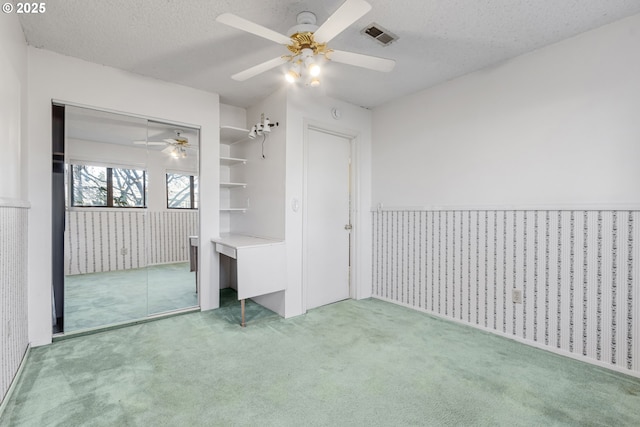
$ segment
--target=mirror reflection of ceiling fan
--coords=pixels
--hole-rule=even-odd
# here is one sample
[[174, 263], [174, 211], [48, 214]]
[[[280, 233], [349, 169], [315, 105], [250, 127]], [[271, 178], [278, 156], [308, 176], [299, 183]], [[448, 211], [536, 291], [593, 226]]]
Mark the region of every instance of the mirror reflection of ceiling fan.
[[383, 72], [390, 72], [396, 64], [394, 60], [332, 49], [326, 46], [331, 40], [371, 10], [371, 5], [364, 0], [347, 0], [320, 26], [316, 26], [316, 16], [311, 12], [300, 12], [297, 17], [297, 25], [291, 28], [286, 36], [262, 26], [230, 13], [225, 13], [218, 16], [216, 20], [221, 23], [278, 43], [286, 46], [290, 54], [277, 57], [232, 75], [233, 80], [243, 81], [288, 62], [292, 64], [285, 76], [289, 82], [296, 82], [303, 76], [307, 77], [306, 84], [313, 87], [319, 87], [320, 63], [326, 60], [337, 62]]
[[162, 141], [134, 141], [133, 143], [137, 145], [158, 146], [168, 146], [162, 150], [162, 153], [170, 155], [175, 158], [187, 158], [187, 150], [192, 148], [189, 144], [188, 138], [181, 135], [182, 131], [180, 130], [175, 130], [176, 136], [175, 138], [169, 138]]

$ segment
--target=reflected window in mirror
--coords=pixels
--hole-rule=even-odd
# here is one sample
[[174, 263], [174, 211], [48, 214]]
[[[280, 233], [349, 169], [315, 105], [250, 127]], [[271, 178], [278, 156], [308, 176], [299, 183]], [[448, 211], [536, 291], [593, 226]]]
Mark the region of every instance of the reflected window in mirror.
[[172, 209], [198, 209], [198, 177], [190, 174], [178, 173], [166, 173], [166, 180], [167, 208]]
[[71, 199], [73, 207], [104, 207], [127, 208], [146, 208], [146, 171], [142, 169], [122, 168], [83, 164], [72, 164], [70, 169], [71, 173]]

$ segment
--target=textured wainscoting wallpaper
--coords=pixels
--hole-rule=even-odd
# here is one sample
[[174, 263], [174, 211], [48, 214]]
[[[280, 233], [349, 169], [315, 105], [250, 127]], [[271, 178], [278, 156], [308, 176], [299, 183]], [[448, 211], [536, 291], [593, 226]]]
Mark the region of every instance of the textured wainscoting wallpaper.
[[[640, 211], [507, 211], [503, 210], [477, 211], [398, 211], [373, 211], [373, 296], [433, 313], [578, 356], [588, 361], [594, 360], [636, 373], [640, 372], [639, 286], [640, 264]], [[522, 290], [522, 303], [513, 303], [513, 289]]]
[[78, 211], [68, 211], [65, 235], [65, 273], [69, 275], [140, 268], [149, 265], [188, 261], [189, 257], [188, 236], [198, 234], [198, 212], [193, 210], [152, 212], [146, 211]]
[[0, 206], [0, 402], [4, 398], [19, 367], [28, 346], [27, 289], [27, 227], [28, 209]]

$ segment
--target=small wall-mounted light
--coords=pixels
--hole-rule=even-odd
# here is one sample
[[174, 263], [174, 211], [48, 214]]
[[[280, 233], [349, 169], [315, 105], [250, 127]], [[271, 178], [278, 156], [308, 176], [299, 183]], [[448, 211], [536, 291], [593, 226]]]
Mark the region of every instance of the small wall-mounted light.
[[271, 128], [280, 124], [277, 122], [271, 123], [269, 119], [264, 117], [264, 112], [261, 115], [261, 121], [252, 126], [248, 135], [249, 139], [255, 139], [257, 136], [266, 134], [271, 132]]

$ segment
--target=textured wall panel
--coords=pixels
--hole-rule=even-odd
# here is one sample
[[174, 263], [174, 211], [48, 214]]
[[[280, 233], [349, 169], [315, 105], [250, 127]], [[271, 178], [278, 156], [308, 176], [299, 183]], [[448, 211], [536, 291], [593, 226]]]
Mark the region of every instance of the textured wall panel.
[[0, 207], [0, 402], [4, 398], [19, 367], [28, 345], [27, 312], [27, 222], [28, 210], [23, 208]]
[[198, 211], [173, 211], [155, 212], [133, 211], [90, 211], [76, 210], [67, 212], [67, 222], [65, 234], [65, 272], [69, 275], [140, 268], [150, 264], [158, 264], [188, 261], [188, 236], [198, 234]]
[[[640, 373], [640, 330], [637, 326], [640, 294], [638, 283], [639, 265], [640, 213], [635, 211], [414, 211], [398, 210], [373, 212], [373, 267], [372, 290], [374, 296], [434, 313], [583, 357]], [[513, 289], [522, 290], [522, 304], [512, 303]]]

